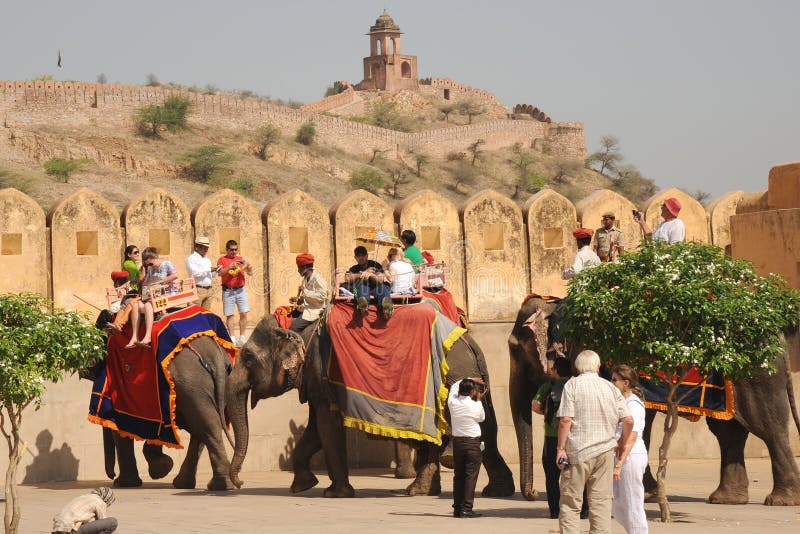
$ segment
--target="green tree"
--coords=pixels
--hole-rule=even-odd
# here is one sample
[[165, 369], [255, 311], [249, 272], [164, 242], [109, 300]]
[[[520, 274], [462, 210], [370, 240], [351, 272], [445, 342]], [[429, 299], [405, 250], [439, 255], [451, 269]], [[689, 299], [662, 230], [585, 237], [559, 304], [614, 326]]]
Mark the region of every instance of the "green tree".
[[381, 188], [387, 185], [386, 179], [383, 173], [379, 170], [373, 167], [366, 167], [352, 173], [349, 182], [352, 189], [362, 189], [377, 195]]
[[324, 97], [334, 96], [340, 93], [344, 90], [344, 86], [341, 81], [335, 81], [332, 85], [327, 87], [325, 92]]
[[586, 166], [590, 168], [595, 168], [600, 174], [607, 175], [614, 172], [623, 159], [620, 149], [620, 143], [618, 138], [610, 135], [601, 136], [600, 144], [601, 146], [600, 150], [589, 155], [586, 160]]
[[187, 129], [187, 118], [192, 106], [191, 100], [182, 96], [173, 95], [166, 98], [161, 105], [153, 104], [140, 108], [134, 112], [134, 122], [139, 133], [147, 137], [158, 138], [162, 130], [173, 131]]
[[260, 127], [254, 132], [253, 141], [256, 145], [256, 153], [259, 158], [263, 160], [267, 160], [269, 148], [280, 141], [281, 135], [281, 130], [271, 124], [267, 124]]
[[486, 107], [482, 104], [474, 100], [462, 100], [455, 106], [458, 112], [468, 117], [468, 124], [472, 124], [473, 117], [486, 113]]
[[427, 154], [421, 153], [415, 153], [414, 157], [416, 172], [417, 177], [421, 177], [422, 167], [430, 162], [430, 158]]
[[384, 189], [391, 198], [396, 200], [402, 198], [400, 194], [400, 187], [407, 184], [411, 183], [412, 179], [407, 173], [407, 169], [397, 164], [392, 163], [385, 166], [385, 172], [388, 177]]
[[313, 122], [309, 121], [300, 126], [296, 134], [295, 139], [298, 143], [308, 146], [314, 142], [316, 135], [316, 128]]
[[514, 189], [511, 198], [513, 199], [517, 199], [520, 192], [535, 193], [541, 190], [547, 185], [547, 181], [537, 173], [532, 171], [521, 175], [517, 178], [513, 184]]
[[796, 328], [800, 314], [800, 293], [790, 287], [778, 276], [760, 277], [750, 262], [728, 258], [719, 247], [695, 243], [666, 244], [658, 241], [622, 258], [619, 263], [610, 263], [583, 271], [571, 281], [564, 304], [569, 322], [565, 333], [601, 354], [602, 358], [629, 365], [648, 375], [670, 377], [663, 380], [667, 391], [667, 408], [657, 474], [659, 503], [662, 521], [670, 521], [669, 505], [666, 496], [666, 479], [669, 447], [678, 425], [678, 403], [693, 389], [678, 391], [678, 386], [693, 367], [703, 373], [714, 370], [724, 373], [728, 379], [747, 378], [758, 372], [774, 372], [774, 361], [782, 352], [781, 333], [789, 328]]
[[54, 77], [48, 74], [44, 74], [37, 77], [33, 78], [33, 81], [53, 81]]
[[5, 498], [4, 525], [6, 534], [14, 534], [18, 532], [21, 515], [20, 499], [17, 490], [17, 471], [23, 456], [25, 447], [22, 433], [23, 411], [32, 404], [37, 410], [42, 402], [48, 382], [58, 382], [67, 374], [78, 372], [87, 368], [91, 360], [103, 357], [104, 344], [99, 330], [88, 324], [75, 312], [55, 309], [51, 302], [38, 295], [28, 294], [0, 294], [0, 429], [6, 441], [9, 460], [5, 480]]
[[629, 199], [636, 204], [640, 204], [656, 193], [657, 187], [655, 183], [652, 179], [644, 177], [638, 169], [634, 165], [626, 164], [619, 167], [616, 171], [616, 177], [612, 177], [612, 189], [618, 192]]
[[248, 176], [244, 176], [234, 179], [230, 185], [233, 190], [237, 191], [246, 196], [251, 196], [255, 190], [256, 182], [252, 177]]
[[467, 150], [471, 155], [471, 165], [474, 166], [476, 161], [482, 157], [483, 151], [482, 147], [487, 142], [483, 139], [478, 139], [468, 146]]
[[453, 190], [459, 192], [459, 186], [472, 186], [477, 180], [479, 174], [476, 168], [465, 161], [460, 161], [453, 170], [453, 177], [454, 181]]
[[149, 73], [146, 78], [145, 85], [151, 87], [157, 87], [161, 85], [161, 84], [157, 76], [153, 73]]
[[512, 147], [512, 151], [515, 155], [515, 157], [512, 161], [519, 169], [522, 173], [526, 172], [529, 166], [536, 162], [536, 158], [525, 150], [521, 142], [515, 142]]
[[69, 159], [58, 157], [52, 157], [43, 164], [46, 173], [57, 178], [64, 183], [67, 183], [70, 175], [77, 170], [87, 164], [91, 160], [85, 159]]
[[207, 183], [211, 180], [230, 175], [232, 172], [228, 165], [233, 161], [234, 157], [226, 152], [223, 147], [216, 145], [210, 145], [201, 147], [180, 156], [178, 160], [182, 165], [180, 172], [183, 175], [198, 182]]
[[445, 121], [449, 123], [449, 116], [456, 110], [456, 106], [453, 104], [447, 104], [439, 106], [438, 110], [444, 115]]
[[563, 158], [557, 158], [554, 163], [553, 172], [553, 181], [562, 184], [566, 182], [566, 178], [570, 176], [575, 177], [580, 171], [582, 167], [579, 161]]

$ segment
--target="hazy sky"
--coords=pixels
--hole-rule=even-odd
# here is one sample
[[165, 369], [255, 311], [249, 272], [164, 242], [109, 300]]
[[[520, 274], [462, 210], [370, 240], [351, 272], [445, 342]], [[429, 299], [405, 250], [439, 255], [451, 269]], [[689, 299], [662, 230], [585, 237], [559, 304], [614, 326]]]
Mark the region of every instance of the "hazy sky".
[[[2, 2], [0, 9], [0, 79], [26, 79], [48, 73], [59, 79], [94, 80], [102, 71], [110, 82], [140, 84], [151, 71], [163, 82], [248, 90], [278, 98], [311, 101], [319, 98], [332, 80], [361, 81], [362, 59], [369, 51], [366, 32], [385, 6], [404, 32], [402, 51], [417, 55], [420, 76], [447, 77], [495, 93], [506, 106], [531, 102], [545, 111], [556, 121], [584, 121], [590, 152], [604, 133], [619, 136], [625, 157], [660, 185], [706, 190], [716, 196], [726, 191], [766, 189], [768, 169], [776, 163], [800, 159], [800, 45], [800, 1], [674, 0], [670, 2], [614, 1], [341, 0], [337, 1], [139, 1], [38, 0], [34, 2]], [[56, 69], [57, 49], [62, 48], [63, 69]]]

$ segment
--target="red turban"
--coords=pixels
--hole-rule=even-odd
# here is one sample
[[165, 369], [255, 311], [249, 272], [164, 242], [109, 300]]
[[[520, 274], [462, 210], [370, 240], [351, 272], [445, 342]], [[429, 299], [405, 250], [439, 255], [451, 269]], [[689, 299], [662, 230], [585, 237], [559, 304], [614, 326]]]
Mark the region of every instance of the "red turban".
[[298, 267], [300, 267], [313, 264], [315, 259], [313, 255], [308, 253], [299, 254], [296, 258], [296, 263]]
[[682, 207], [681, 202], [676, 198], [672, 197], [667, 199], [663, 202], [669, 212], [674, 216], [672, 217], [677, 217]]
[[573, 230], [573, 236], [577, 239], [587, 238], [591, 238], [594, 234], [594, 230], [587, 228], [581, 227]]
[[130, 274], [126, 271], [112, 271], [111, 276], [112, 281], [115, 281], [121, 279], [128, 279]]

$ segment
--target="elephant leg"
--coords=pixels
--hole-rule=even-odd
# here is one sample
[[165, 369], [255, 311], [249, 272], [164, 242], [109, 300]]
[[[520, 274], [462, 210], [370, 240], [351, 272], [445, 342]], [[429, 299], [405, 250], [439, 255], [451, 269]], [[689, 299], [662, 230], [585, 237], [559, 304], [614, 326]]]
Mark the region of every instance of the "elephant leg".
[[134, 444], [133, 439], [121, 437], [117, 432], [114, 432], [114, 441], [116, 446], [119, 465], [120, 474], [114, 481], [113, 486], [118, 488], [129, 487], [139, 487], [143, 484], [139, 475], [134, 450]]
[[707, 498], [710, 504], [746, 504], [748, 500], [748, 480], [744, 457], [744, 448], [749, 432], [735, 419], [727, 421], [714, 419], [706, 417], [706, 421], [710, 430], [718, 440], [721, 455], [720, 464], [720, 480], [718, 488]]
[[196, 474], [198, 466], [199, 458], [205, 446], [201, 441], [192, 435], [188, 446], [185, 458], [180, 468], [178, 475], [174, 478], [172, 483], [175, 488], [182, 489], [194, 489], [196, 486]]
[[405, 489], [408, 496], [428, 495], [435, 496], [441, 494], [441, 479], [439, 461], [438, 461], [440, 449], [436, 446], [426, 442], [421, 442], [417, 451], [417, 460], [415, 464], [417, 468], [417, 474], [415, 480]]
[[512, 473], [499, 451], [497, 441], [497, 434], [498, 428], [496, 416], [492, 403], [490, 391], [483, 400], [485, 410], [485, 421], [481, 423], [482, 439], [484, 446], [482, 457], [482, 463], [489, 476], [489, 482], [483, 489], [481, 494], [485, 497], [507, 497], [513, 495], [515, 491]]
[[520, 472], [520, 490], [524, 498], [530, 501], [536, 501], [539, 493], [533, 488], [533, 459], [532, 414], [531, 405], [535, 391], [535, 386], [528, 381], [525, 367], [517, 359], [512, 357], [509, 385], [510, 406], [518, 444]]
[[316, 409], [317, 428], [322, 442], [322, 447], [325, 454], [329, 477], [333, 482], [324, 492], [324, 497], [354, 497], [354, 490], [349, 481], [349, 472], [347, 454], [345, 429], [340, 412], [332, 412], [329, 405], [323, 404]]
[[413, 456], [414, 450], [409, 444], [403, 441], [398, 440], [394, 442], [396, 466], [395, 471], [395, 478], [404, 479], [414, 478], [416, 474], [414, 467]]
[[[645, 492], [645, 500], [647, 501], [655, 496], [657, 491], [657, 482], [652, 473], [650, 466], [648, 461], [643, 478], [643, 484]], [[655, 417], [658, 412], [656, 410], [648, 409], [646, 410], [645, 427], [642, 437], [646, 448], [649, 452], [650, 446], [650, 442], [652, 427]]]
[[316, 414], [314, 407], [310, 405], [309, 412], [309, 421], [302, 435], [295, 446], [292, 456], [294, 479], [290, 488], [292, 493], [298, 493], [307, 490], [316, 486], [319, 482], [318, 478], [314, 475], [310, 468], [310, 462], [313, 455], [323, 448], [317, 427]]
[[163, 453], [162, 446], [145, 443], [142, 450], [144, 456], [148, 463], [148, 470], [150, 478], [155, 480], [163, 478], [167, 476], [173, 467], [173, 461], [171, 457]]

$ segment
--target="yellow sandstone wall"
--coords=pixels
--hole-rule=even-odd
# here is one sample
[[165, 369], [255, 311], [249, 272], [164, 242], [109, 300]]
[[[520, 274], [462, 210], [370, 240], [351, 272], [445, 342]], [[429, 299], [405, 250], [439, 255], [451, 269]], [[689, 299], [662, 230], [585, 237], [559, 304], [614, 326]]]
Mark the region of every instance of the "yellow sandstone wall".
[[[267, 307], [267, 293], [265, 289], [265, 270], [266, 254], [263, 228], [258, 210], [252, 202], [230, 189], [223, 189], [211, 195], [193, 210], [192, 217], [194, 228], [192, 239], [192, 251], [194, 238], [202, 236], [208, 237], [211, 243], [207, 255], [214, 266], [220, 257], [225, 254], [225, 244], [230, 239], [236, 240], [240, 247], [240, 254], [253, 265], [253, 273], [245, 279], [251, 311], [248, 315], [248, 322], [255, 325], [264, 314]], [[222, 292], [219, 277], [214, 277], [213, 284], [216, 297], [211, 310], [222, 317]]]
[[570, 201], [561, 195], [551, 190], [542, 190], [527, 201], [524, 207], [525, 220], [527, 224], [527, 234], [530, 250], [530, 276], [531, 292], [543, 295], [562, 296], [566, 295], [567, 281], [562, 280], [562, 271], [570, 265], [577, 250], [577, 244], [571, 232], [577, 227], [576, 210]]
[[[641, 230], [638, 224], [634, 221], [632, 211], [637, 208], [631, 201], [619, 194], [610, 190], [605, 189], [595, 191], [580, 201], [576, 205], [579, 220], [582, 227], [590, 228], [596, 230], [602, 226], [602, 214], [610, 211], [615, 214], [615, 226], [623, 232], [625, 251], [633, 251], [638, 249], [641, 239]], [[679, 216], [683, 216], [683, 210]]]
[[641, 211], [645, 214], [645, 220], [653, 231], [663, 220], [660, 213], [661, 206], [666, 199], [672, 197], [676, 198], [681, 202], [682, 208], [678, 216], [684, 223], [686, 230], [686, 240], [709, 243], [709, 231], [706, 211], [700, 203], [687, 193], [679, 189], [671, 188], [657, 193], [643, 204]]
[[736, 213], [737, 207], [743, 199], [744, 195], [743, 191], [734, 191], [725, 194], [711, 202], [706, 206], [706, 210], [709, 222], [709, 235], [713, 244], [725, 250], [729, 251], [731, 243], [730, 226], [730, 217]]
[[330, 218], [333, 225], [334, 233], [335, 269], [346, 270], [355, 263], [353, 251], [356, 246], [363, 245], [367, 248], [370, 258], [382, 263], [385, 258], [389, 247], [360, 242], [355, 239], [371, 229], [380, 229], [396, 234], [392, 209], [380, 198], [364, 190], [357, 190], [351, 192], [330, 209]]
[[49, 246], [45, 215], [41, 207], [28, 196], [14, 189], [7, 188], [0, 190], [0, 242], [0, 284], [3, 292], [31, 292], [45, 296], [49, 295], [49, 278], [50, 274], [48, 252]]

